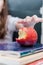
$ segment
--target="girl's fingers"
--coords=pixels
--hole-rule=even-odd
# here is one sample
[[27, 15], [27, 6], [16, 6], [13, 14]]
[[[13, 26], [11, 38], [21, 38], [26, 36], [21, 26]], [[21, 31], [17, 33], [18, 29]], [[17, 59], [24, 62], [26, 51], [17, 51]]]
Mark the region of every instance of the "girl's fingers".
[[28, 23], [31, 22], [32, 18], [33, 17], [27, 16], [25, 19]]
[[40, 18], [35, 15], [33, 16], [32, 17], [32, 21], [37, 23], [40, 22], [41, 22], [42, 18]]

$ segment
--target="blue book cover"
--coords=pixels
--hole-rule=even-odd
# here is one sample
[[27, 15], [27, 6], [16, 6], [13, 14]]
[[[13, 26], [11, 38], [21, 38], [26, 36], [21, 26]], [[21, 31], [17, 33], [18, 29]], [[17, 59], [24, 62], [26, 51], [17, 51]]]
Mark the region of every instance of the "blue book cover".
[[11, 43], [6, 43], [0, 44], [0, 51], [6, 51], [7, 54], [16, 56], [21, 57], [35, 53], [43, 51], [43, 45], [42, 45], [38, 43], [37, 42], [34, 46], [28, 47], [24, 47], [19, 45], [19, 43], [15, 42]]

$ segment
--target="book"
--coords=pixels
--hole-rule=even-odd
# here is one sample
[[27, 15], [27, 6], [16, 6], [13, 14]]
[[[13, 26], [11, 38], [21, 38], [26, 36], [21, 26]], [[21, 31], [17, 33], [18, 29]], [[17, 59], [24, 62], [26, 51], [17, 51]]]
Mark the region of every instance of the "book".
[[[13, 56], [6, 56], [8, 55], [4, 56], [5, 55], [0, 55], [0, 63], [4, 65], [25, 65], [33, 62], [43, 58], [43, 52], [39, 52], [39, 53], [34, 54], [20, 58], [17, 58]], [[37, 64], [36, 63], [36, 65], [37, 65]]]
[[[8, 44], [7, 46], [3, 46], [8, 48], [5, 50], [0, 50], [0, 54], [2, 55], [13, 56], [17, 57], [18, 58], [23, 57], [29, 55], [36, 54], [34, 53], [42, 52], [43, 50], [43, 45], [42, 45], [38, 43], [35, 45], [31, 47], [24, 47], [17, 45], [19, 46], [15, 45], [18, 43], [15, 42], [11, 44]], [[13, 46], [12, 47], [12, 45], [13, 45]], [[13, 49], [12, 50], [12, 48], [13, 48]]]

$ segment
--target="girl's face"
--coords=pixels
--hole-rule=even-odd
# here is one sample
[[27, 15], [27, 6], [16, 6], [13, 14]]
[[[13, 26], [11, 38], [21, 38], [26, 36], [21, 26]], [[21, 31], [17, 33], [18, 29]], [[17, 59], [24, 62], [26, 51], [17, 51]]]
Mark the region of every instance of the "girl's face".
[[4, 1], [5, 0], [0, 0], [0, 14], [2, 10], [3, 9]]

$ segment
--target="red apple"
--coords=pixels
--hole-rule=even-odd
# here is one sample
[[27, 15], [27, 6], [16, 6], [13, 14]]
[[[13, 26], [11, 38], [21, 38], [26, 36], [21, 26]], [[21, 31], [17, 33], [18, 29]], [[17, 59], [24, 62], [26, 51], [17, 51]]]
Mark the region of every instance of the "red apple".
[[38, 36], [38, 35], [35, 29], [31, 27], [26, 28], [28, 27], [24, 27], [20, 29], [19, 30], [18, 35], [20, 36], [17, 38], [16, 39], [17, 42], [19, 42], [19, 44], [27, 46], [29, 45], [33, 45], [37, 42]]

